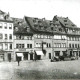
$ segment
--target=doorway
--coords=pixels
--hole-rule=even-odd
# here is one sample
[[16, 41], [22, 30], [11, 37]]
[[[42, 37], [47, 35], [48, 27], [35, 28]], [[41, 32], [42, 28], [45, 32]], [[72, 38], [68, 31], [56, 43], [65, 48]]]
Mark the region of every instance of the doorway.
[[30, 60], [33, 60], [33, 54], [30, 54]]
[[24, 56], [24, 60], [28, 60], [28, 52], [24, 52], [23, 54]]
[[10, 63], [11, 59], [11, 53], [8, 53], [8, 60]]
[[51, 53], [49, 53], [49, 59], [51, 59]]
[[37, 55], [37, 60], [41, 60], [41, 55]]

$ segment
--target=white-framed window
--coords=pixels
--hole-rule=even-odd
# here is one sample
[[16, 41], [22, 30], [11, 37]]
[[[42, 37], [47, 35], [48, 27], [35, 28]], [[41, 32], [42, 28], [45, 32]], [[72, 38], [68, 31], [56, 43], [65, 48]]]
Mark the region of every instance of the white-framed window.
[[5, 46], [5, 50], [8, 50], [8, 44], [6, 42]]
[[44, 38], [43, 34], [42, 36], [41, 34], [41, 38]]
[[5, 40], [7, 40], [8, 36], [7, 38], [7, 34], [5, 34]]
[[44, 35], [44, 38], [47, 38], [47, 35]]
[[27, 48], [32, 48], [32, 44], [27, 44]]
[[65, 48], [66, 47], [66, 43], [63, 43], [63, 47]]
[[34, 38], [37, 38], [37, 34], [33, 35], [36, 37]]
[[56, 47], [56, 43], [54, 43], [54, 47]]
[[4, 23], [4, 28], [7, 29], [7, 23]]
[[22, 49], [26, 46], [23, 44], [16, 44], [16, 48], [22, 48]]
[[12, 29], [12, 24], [9, 24], [9, 29]]
[[40, 38], [41, 37], [38, 33], [37, 37]]
[[10, 43], [9, 48], [12, 49], [12, 44], [11, 45]]
[[9, 39], [12, 39], [12, 34], [9, 34]]

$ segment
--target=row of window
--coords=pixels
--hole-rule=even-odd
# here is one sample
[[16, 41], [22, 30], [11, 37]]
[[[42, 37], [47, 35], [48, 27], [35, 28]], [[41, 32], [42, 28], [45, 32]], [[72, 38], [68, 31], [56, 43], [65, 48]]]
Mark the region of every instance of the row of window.
[[54, 47], [58, 48], [62, 48], [60, 47], [65, 48], [66, 47], [66, 43], [54, 43]]
[[[16, 48], [21, 48], [21, 49], [25, 48], [25, 44], [16, 44]], [[32, 48], [32, 44], [27, 44], [27, 48]]]
[[[8, 44], [6, 42], [5, 46], [5, 50], [8, 50], [8, 45], [9, 45], [9, 49], [12, 49], [12, 44]], [[3, 48], [3, 44], [0, 44], [0, 50], [4, 49]]]
[[68, 38], [64, 35], [54, 35], [54, 39], [66, 39]]
[[[8, 34], [5, 34], [4, 38], [5, 37], [4, 39], [7, 40], [8, 38]], [[3, 39], [3, 34], [0, 34], [0, 39]], [[12, 34], [9, 34], [9, 39], [12, 39]]]
[[16, 35], [16, 38], [14, 39], [21, 40], [25, 40], [23, 39], [32, 40], [32, 36], [26, 36], [20, 35]]
[[[8, 24], [6, 23], [4, 23], [4, 25], [1, 23], [0, 24], [0, 28], [3, 28], [3, 25], [4, 27], [4, 29], [8, 29]], [[12, 29], [12, 24], [9, 24], [9, 29]]]
[[80, 44], [69, 44], [69, 48], [80, 48]]
[[68, 40], [71, 41], [80, 41], [80, 37], [74, 37], [76, 36], [72, 37], [68, 37]]
[[69, 33], [73, 33], [80, 34], [80, 30], [71, 29], [67, 29], [67, 30]]
[[[43, 47], [47, 48], [51, 48], [51, 43], [45, 43], [47, 44], [43, 44]], [[42, 47], [42, 43], [37, 43], [36, 42], [35, 47]]]
[[45, 38], [48, 39], [53, 37], [48, 35], [43, 35], [37, 34], [36, 33], [35, 38]]

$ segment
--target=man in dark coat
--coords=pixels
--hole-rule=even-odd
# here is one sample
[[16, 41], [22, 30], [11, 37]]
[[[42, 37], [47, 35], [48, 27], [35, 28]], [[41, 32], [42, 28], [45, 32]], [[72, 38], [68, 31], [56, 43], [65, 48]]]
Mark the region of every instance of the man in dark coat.
[[20, 57], [17, 58], [18, 63], [18, 67], [20, 62]]

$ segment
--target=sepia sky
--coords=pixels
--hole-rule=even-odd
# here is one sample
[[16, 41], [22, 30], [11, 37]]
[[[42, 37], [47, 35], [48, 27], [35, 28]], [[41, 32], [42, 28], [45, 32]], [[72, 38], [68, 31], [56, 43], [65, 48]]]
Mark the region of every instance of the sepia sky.
[[44, 17], [49, 20], [52, 20], [55, 14], [56, 15], [64, 17], [69, 17], [70, 20], [79, 27], [80, 27], [80, 0], [0, 0], [0, 10], [4, 11], [5, 12], [9, 12], [11, 17], [22, 18], [25, 16], [33, 17], [44, 18]]

